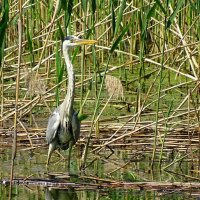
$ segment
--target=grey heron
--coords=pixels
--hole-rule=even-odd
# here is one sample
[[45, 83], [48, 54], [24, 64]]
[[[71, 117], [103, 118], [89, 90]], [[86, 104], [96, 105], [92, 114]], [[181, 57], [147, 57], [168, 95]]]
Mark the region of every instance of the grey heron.
[[72, 63], [71, 63], [69, 54], [68, 52], [70, 48], [80, 45], [93, 44], [97, 41], [91, 40], [80, 39], [74, 36], [67, 36], [63, 42], [62, 47], [64, 58], [66, 63], [66, 67], [68, 76], [68, 84], [67, 93], [63, 102], [57, 107], [49, 118], [46, 133], [46, 140], [49, 145], [47, 161], [47, 168], [53, 151], [58, 148], [65, 150], [69, 149], [68, 164], [68, 170], [70, 170], [70, 161], [72, 146], [76, 143], [79, 138], [80, 134], [80, 122], [76, 113], [73, 108], [74, 101], [75, 83], [75, 77]]

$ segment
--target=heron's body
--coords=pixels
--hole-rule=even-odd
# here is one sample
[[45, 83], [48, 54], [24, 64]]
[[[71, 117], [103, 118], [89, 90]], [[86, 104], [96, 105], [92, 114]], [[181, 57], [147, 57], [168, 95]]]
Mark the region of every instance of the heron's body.
[[[73, 112], [71, 122], [67, 122], [69, 123], [68, 125], [66, 121], [66, 130], [61, 124], [60, 109], [60, 105], [59, 107], [55, 109], [52, 115], [50, 116], [47, 127], [46, 139], [48, 144], [50, 145], [49, 148], [49, 152], [51, 152], [57, 148], [59, 148], [63, 150], [65, 150], [69, 148], [70, 141], [73, 146], [77, 141], [79, 137], [80, 133], [80, 123], [78, 119], [77, 113]], [[52, 125], [53, 123], [53, 127]]]
[[67, 93], [63, 102], [60, 106], [55, 109], [53, 113], [50, 117], [48, 121], [47, 129], [46, 134], [46, 139], [49, 146], [47, 162], [47, 166], [49, 163], [49, 161], [52, 153], [55, 149], [59, 148], [65, 150], [69, 148], [68, 170], [70, 167], [70, 163], [71, 151], [72, 147], [77, 141], [80, 135], [80, 123], [78, 119], [77, 113], [74, 111], [73, 106], [74, 102], [75, 84], [75, 77], [72, 63], [71, 63], [68, 51], [70, 47], [71, 47], [84, 44], [93, 44], [97, 41], [91, 40], [82, 40], [76, 37], [72, 36], [69, 36], [64, 40], [63, 45], [63, 52], [66, 64], [66, 66], [68, 77], [68, 84]]

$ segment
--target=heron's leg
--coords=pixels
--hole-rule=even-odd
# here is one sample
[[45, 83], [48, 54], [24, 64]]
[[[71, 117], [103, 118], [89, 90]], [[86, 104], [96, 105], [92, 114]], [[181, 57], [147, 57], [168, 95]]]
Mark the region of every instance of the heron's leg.
[[54, 143], [50, 143], [49, 146], [48, 154], [47, 159], [46, 168], [48, 171], [48, 167], [49, 163], [52, 153], [55, 149], [55, 144]]
[[68, 163], [67, 165], [68, 169], [69, 174], [70, 172], [70, 164], [71, 156], [71, 152], [73, 144], [70, 140], [69, 145], [69, 150]]

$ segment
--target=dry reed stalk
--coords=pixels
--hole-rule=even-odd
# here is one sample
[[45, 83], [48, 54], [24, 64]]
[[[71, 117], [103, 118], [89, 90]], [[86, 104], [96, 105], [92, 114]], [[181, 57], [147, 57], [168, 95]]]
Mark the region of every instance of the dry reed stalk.
[[[195, 81], [197, 80], [196, 77], [193, 76], [182, 72], [173, 68], [168, 66], [168, 65], [165, 64], [164, 67], [165, 68], [177, 73], [178, 74], [186, 77], [191, 79]], [[161, 64], [157, 62], [152, 59], [148, 58], [144, 58], [144, 61], [148, 63], [157, 65], [159, 68], [161, 65]], [[126, 55], [132, 56], [137, 59], [139, 60], [139, 57], [133, 54], [117, 50], [114, 51], [117, 52], [122, 53]], [[110, 48], [108, 47], [100, 47], [104, 49], [110, 50]], [[98, 45], [95, 46], [98, 47]]]
[[54, 12], [50, 25], [48, 33], [46, 38], [45, 41], [42, 51], [40, 55], [39, 62], [35, 68], [37, 69], [37, 73], [36, 75], [38, 74], [38, 70], [41, 64], [41, 63], [43, 56], [47, 43], [49, 36], [51, 32], [52, 27], [53, 27], [56, 16], [59, 10], [59, 3], [61, 2], [57, 1], [56, 4]]
[[96, 118], [94, 123], [95, 125], [98, 121], [99, 123], [99, 119], [102, 114], [110, 101], [113, 96], [114, 92], [110, 95], [110, 97], [109, 98], [102, 109], [99, 114]]
[[30, 146], [33, 147], [33, 143], [30, 136], [29, 135], [28, 131], [27, 130], [23, 124], [20, 120], [17, 120], [18, 122], [24, 130], [26, 132], [28, 139], [30, 143]]
[[19, 89], [20, 71], [22, 51], [22, 0], [20, 0], [18, 5], [19, 7], [19, 15], [18, 24], [19, 36], [19, 40], [18, 45], [19, 43], [18, 63], [17, 73], [16, 88], [16, 100], [15, 105], [14, 122], [14, 134], [13, 138], [12, 153], [12, 160], [10, 172], [10, 182], [9, 195], [9, 199], [11, 200], [12, 196], [12, 183], [14, 171], [14, 162], [16, 157], [17, 149], [17, 124], [18, 112], [18, 107]]
[[[136, 117], [136, 121], [133, 127], [133, 131], [135, 129], [136, 125], [138, 122], [141, 114], [145, 107], [145, 104], [149, 96], [150, 92], [152, 89], [156, 79], [156, 77], [148, 90], [146, 97], [143, 103], [142, 104], [140, 109], [136, 115], [131, 117], [128, 121], [124, 124], [114, 133], [112, 137], [110, 137], [108, 141], [111, 141], [112, 139], [117, 133], [122, 127], [123, 129], [123, 126], [127, 124], [127, 123], [131, 121]], [[102, 148], [102, 147], [98, 150], [100, 151]], [[125, 133], [124, 135], [126, 135]]]
[[[0, 120], [3, 116], [4, 108], [4, 84], [3, 73], [3, 69], [2, 71], [4, 64], [3, 62], [2, 65], [2, 66], [0, 70], [0, 78], [1, 76], [0, 80], [0, 84], [1, 82], [0, 87], [0, 92], [1, 90], [0, 94], [1, 98], [1, 102], [0, 109], [1, 107], [0, 112]], [[0, 121], [0, 126], [3, 126], [3, 121]]]
[[[135, 128], [134, 130], [124, 134], [118, 137], [111, 140], [109, 140], [103, 144], [102, 144], [97, 148], [92, 151], [95, 151], [101, 149], [107, 145], [109, 145], [116, 142], [117, 141], [122, 139], [128, 136], [132, 136], [131, 135], [136, 133], [137, 132], [142, 130], [146, 128], [153, 127], [156, 123], [160, 123], [166, 120], [167, 120], [167, 121], [172, 119], [176, 117], [177, 118], [181, 116], [189, 115], [188, 114], [188, 112], [184, 112], [186, 113], [177, 114], [176, 116], [170, 116], [166, 118], [162, 118], [157, 121], [159, 122], [152, 122], [144, 126], [138, 127], [140, 128]], [[189, 111], [189, 113], [193, 113], [196, 111], [192, 110], [194, 111]], [[199, 109], [200, 111], [200, 108]], [[132, 118], [131, 119], [132, 121]]]
[[[176, 18], [173, 20], [175, 21], [176, 29], [178, 30], [179, 36], [180, 37], [182, 42], [184, 46], [187, 46], [184, 48], [189, 60], [189, 62], [193, 72], [195, 78], [197, 79], [197, 75], [195, 70], [194, 68], [194, 64], [198, 69], [198, 65], [197, 62], [194, 57], [194, 56], [191, 55], [191, 51], [187, 45], [186, 41], [185, 41], [183, 36], [182, 34]], [[171, 4], [170, 7], [169, 6], [171, 13], [173, 13], [173, 10]], [[200, 16], [196, 17], [196, 20], [195, 19], [194, 21], [192, 25], [194, 25], [194, 22], [199, 19]], [[187, 33], [186, 31], [185, 35], [185, 37]]]
[[[29, 102], [18, 109], [18, 112], [24, 110], [22, 109], [26, 108], [32, 104], [35, 103], [36, 106], [40, 99], [40, 96], [38, 96], [33, 99], [34, 100], [29, 101]], [[14, 110], [12, 111], [1, 119], [0, 121], [3, 121], [7, 119], [14, 114], [15, 114], [16, 111]]]
[[[37, 95], [34, 99], [30, 101], [26, 104], [22, 106], [17, 110], [20, 111], [21, 111], [26, 108], [30, 106], [34, 107], [32, 106], [37, 105], [40, 100], [41, 96], [39, 95]], [[43, 96], [46, 95], [60, 85], [67, 80], [65, 79], [59, 83], [56, 85], [55, 85], [47, 91], [44, 94], [43, 92]], [[9, 114], [8, 114], [1, 119], [0, 120], [1, 121], [7, 120], [7, 119], [15, 113], [14, 109], [13, 111], [9, 111]], [[28, 111], [25, 111], [24, 114], [30, 111], [33, 108], [28, 108]], [[47, 102], [44, 100], [50, 96], [48, 95], [49, 96], [44, 97], [46, 98], [42, 97], [45, 102]]]
[[[182, 107], [182, 105], [188, 100], [189, 96], [188, 94], [183, 100], [174, 111], [173, 110], [172, 117], [177, 111], [178, 110]], [[199, 83], [197, 82], [195, 86], [191, 91], [193, 93], [200, 85], [200, 81]]]

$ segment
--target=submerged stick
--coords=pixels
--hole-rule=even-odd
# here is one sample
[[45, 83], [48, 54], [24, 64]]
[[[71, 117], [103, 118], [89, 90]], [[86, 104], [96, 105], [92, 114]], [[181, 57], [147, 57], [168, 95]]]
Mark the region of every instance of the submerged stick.
[[[82, 181], [75, 183], [65, 179], [71, 178], [70, 177], [66, 175], [64, 180], [64, 178], [59, 180], [58, 178], [56, 182], [55, 183], [55, 179], [50, 180], [48, 179], [15, 179], [14, 178], [13, 183], [17, 185], [28, 185], [37, 186], [50, 187], [54, 187], [58, 189], [64, 189], [73, 188], [77, 190], [83, 189], [85, 190], [94, 189], [92, 190], [99, 189], [97, 190], [102, 189], [126, 189], [147, 190], [151, 190], [158, 191], [162, 190], [167, 191], [178, 191], [182, 190], [185, 191], [189, 191], [197, 189], [198, 190], [200, 186], [200, 183], [196, 182], [191, 182], [187, 183], [181, 182], [172, 182], [174, 183], [168, 182], [132, 182], [116, 181], [109, 179], [100, 179], [97, 177], [88, 177], [84, 176], [82, 177], [78, 177], [83, 179]], [[9, 184], [9, 180], [2, 180], [2, 184], [6, 185]], [[85, 179], [91, 180], [95, 181], [95, 183], [91, 182], [87, 183], [83, 180]]]

